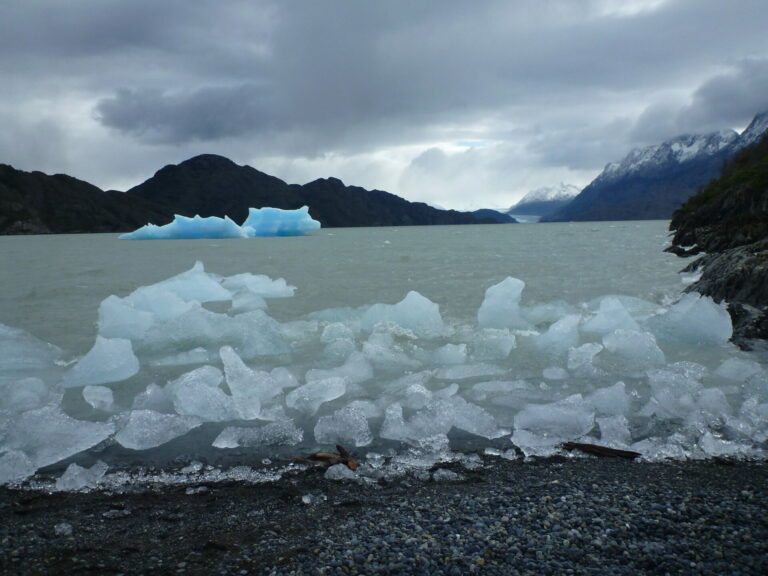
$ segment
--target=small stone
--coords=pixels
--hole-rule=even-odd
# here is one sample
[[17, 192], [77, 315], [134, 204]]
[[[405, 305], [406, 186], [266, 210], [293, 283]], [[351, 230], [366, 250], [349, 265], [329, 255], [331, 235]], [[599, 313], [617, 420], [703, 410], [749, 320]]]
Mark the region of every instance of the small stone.
[[73, 528], [71, 524], [65, 522], [54, 525], [54, 532], [56, 536], [65, 537], [71, 536], [73, 533]]

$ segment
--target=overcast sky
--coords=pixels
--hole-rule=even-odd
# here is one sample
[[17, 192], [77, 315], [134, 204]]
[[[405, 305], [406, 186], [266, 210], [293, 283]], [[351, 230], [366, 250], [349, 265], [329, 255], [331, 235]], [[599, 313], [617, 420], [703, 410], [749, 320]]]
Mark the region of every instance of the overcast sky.
[[764, 0], [62, 0], [1, 0], [0, 11], [0, 162], [26, 170], [67, 173], [102, 187], [124, 190], [145, 180], [163, 166], [202, 153], [216, 153], [297, 184], [333, 175], [350, 184], [390, 191], [408, 199], [456, 209], [507, 208], [529, 190], [565, 182], [582, 186], [631, 149], [683, 133], [743, 128], [756, 113], [768, 110], [768, 3]]

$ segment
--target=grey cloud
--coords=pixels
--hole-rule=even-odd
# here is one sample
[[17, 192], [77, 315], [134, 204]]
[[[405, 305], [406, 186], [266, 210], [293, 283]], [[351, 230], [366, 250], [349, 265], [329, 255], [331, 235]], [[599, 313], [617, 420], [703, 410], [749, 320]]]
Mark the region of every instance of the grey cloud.
[[[766, 92], [762, 62], [768, 57], [763, 23], [768, 12], [765, 0], [667, 0], [628, 11], [623, 0], [479, 0], [361, 2], [357, 0], [227, 0], [133, 0], [29, 0], [0, 3], [0, 114], [12, 118], [11, 130], [24, 134], [30, 117], [13, 119], [20, 100], [51, 109], [63, 101], [70, 107], [60, 126], [79, 126], [78, 138], [108, 143], [110, 134], [122, 146], [150, 147], [167, 152], [207, 147], [209, 151], [248, 150], [249, 158], [268, 157], [277, 165], [290, 167], [292, 158], [312, 159], [302, 166], [349, 166], [344, 159], [386, 156], [388, 165], [408, 166], [401, 150], [409, 148], [412, 158], [428, 147], [473, 139], [504, 143], [490, 151], [455, 155], [435, 170], [450, 177], [454, 166], [496, 173], [486, 183], [499, 191], [513, 174], [503, 166], [502, 153], [523, 155], [506, 163], [517, 171], [598, 170], [633, 145], [679, 131], [739, 122]], [[682, 94], [684, 101], [666, 101], [668, 93]], [[79, 124], [73, 116], [76, 112], [92, 115]], [[0, 155], [19, 155], [2, 144]], [[423, 186], [440, 187], [421, 176]]]
[[154, 90], [137, 91], [119, 90], [115, 96], [101, 100], [97, 105], [95, 112], [99, 121], [109, 127], [133, 134], [152, 142], [186, 142], [192, 140], [208, 141], [243, 135], [249, 132], [269, 129], [271, 121], [266, 111], [269, 97], [256, 85], [242, 85], [234, 87], [215, 87], [205, 88], [188, 93], [165, 93]]
[[715, 75], [704, 82], [694, 91], [688, 102], [660, 101], [648, 106], [639, 117], [631, 134], [632, 140], [638, 143], [652, 143], [685, 133], [701, 133], [744, 126], [757, 114], [768, 110], [768, 58], [761, 59], [749, 59], [739, 62], [727, 72]]

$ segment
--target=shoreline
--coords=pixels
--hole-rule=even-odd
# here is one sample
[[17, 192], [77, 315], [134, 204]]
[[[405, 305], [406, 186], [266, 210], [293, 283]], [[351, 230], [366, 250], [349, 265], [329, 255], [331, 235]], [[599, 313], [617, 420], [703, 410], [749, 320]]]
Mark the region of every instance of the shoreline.
[[768, 574], [768, 463], [706, 461], [636, 462], [588, 457], [552, 458], [525, 462], [484, 456], [481, 467], [470, 470], [457, 463], [435, 465], [443, 481], [418, 480], [411, 476], [371, 485], [325, 479], [323, 469], [297, 470], [272, 483], [254, 484], [232, 481], [151, 487], [137, 491], [73, 493], [0, 488], [0, 570], [2, 574], [380, 574], [627, 574], [652, 573], [709, 574]]

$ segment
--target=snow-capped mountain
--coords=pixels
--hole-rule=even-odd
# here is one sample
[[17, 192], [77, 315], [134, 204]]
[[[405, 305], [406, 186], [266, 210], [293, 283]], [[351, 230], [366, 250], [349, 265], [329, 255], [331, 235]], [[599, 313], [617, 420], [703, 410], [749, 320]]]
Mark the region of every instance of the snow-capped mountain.
[[731, 158], [740, 150], [757, 142], [768, 130], [768, 112], [756, 116], [748, 127], [740, 134], [731, 130], [699, 135], [682, 135], [658, 144], [632, 150], [619, 162], [608, 164], [599, 176], [567, 205], [553, 214], [541, 219], [549, 221], [627, 220], [638, 219], [666, 219], [690, 197], [711, 180], [719, 176], [724, 162]]
[[580, 192], [580, 188], [572, 184], [561, 183], [559, 186], [545, 187], [530, 191], [512, 208], [534, 202], [568, 201], [574, 198]]
[[729, 149], [734, 148], [740, 138], [737, 132], [730, 130], [701, 135], [686, 135], [675, 137], [660, 144], [634, 149], [620, 162], [608, 164], [603, 171], [594, 182], [615, 180], [624, 178], [637, 172], [670, 164], [681, 164], [699, 159], [709, 158]]
[[743, 148], [755, 144], [768, 130], [768, 112], [764, 112], [764, 113], [757, 115], [750, 124], [741, 134], [739, 138], [738, 147]]
[[571, 184], [561, 183], [559, 186], [547, 187], [537, 189], [529, 192], [516, 204], [509, 209], [507, 213], [513, 216], [542, 217], [553, 213], [559, 210], [565, 206], [575, 197], [579, 194], [580, 188]]

